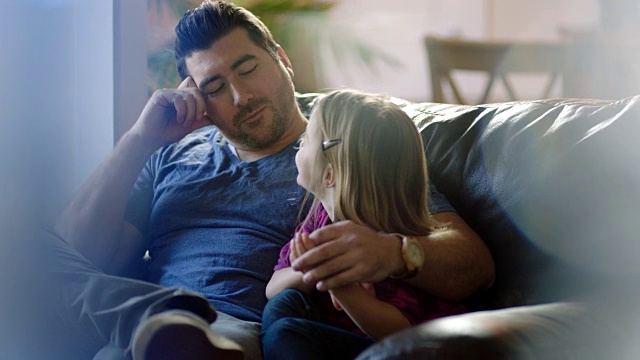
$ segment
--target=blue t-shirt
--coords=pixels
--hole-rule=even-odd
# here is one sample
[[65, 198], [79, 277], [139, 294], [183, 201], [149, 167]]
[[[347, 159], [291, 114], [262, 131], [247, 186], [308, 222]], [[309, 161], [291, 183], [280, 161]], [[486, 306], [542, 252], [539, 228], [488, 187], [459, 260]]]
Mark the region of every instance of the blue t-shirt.
[[[305, 191], [296, 183], [297, 171], [294, 160], [297, 149], [297, 141], [277, 153], [249, 163], [239, 160], [215, 128], [207, 127], [194, 132], [178, 142], [161, 149], [153, 155], [143, 170], [131, 193], [126, 219], [143, 233], [151, 259], [148, 264], [149, 281], [168, 287], [182, 287], [202, 294], [220, 311], [244, 320], [259, 321], [266, 301], [265, 288], [279, 255], [280, 250], [291, 238], [296, 226], [300, 221], [300, 208]], [[444, 197], [431, 188], [430, 210], [434, 213], [454, 210]]]
[[149, 281], [165, 286], [186, 288], [201, 293], [220, 311], [245, 320], [259, 321], [266, 301], [264, 292], [281, 248], [291, 237], [299, 218], [299, 211], [304, 191], [296, 182], [297, 172], [294, 159], [297, 148], [294, 143], [279, 152], [250, 163], [244, 162], [237, 158], [215, 129], [206, 128], [189, 135], [177, 143], [166, 147], [155, 153], [145, 167], [132, 192], [126, 218], [144, 234], [151, 259], [148, 265]]

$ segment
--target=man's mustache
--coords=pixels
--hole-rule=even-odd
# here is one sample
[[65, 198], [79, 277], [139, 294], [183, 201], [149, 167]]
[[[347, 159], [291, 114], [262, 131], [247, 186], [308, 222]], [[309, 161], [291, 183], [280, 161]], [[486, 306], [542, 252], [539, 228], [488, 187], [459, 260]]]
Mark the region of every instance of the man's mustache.
[[270, 100], [266, 98], [262, 98], [251, 102], [240, 109], [240, 110], [233, 119], [233, 123], [237, 128], [240, 124], [246, 117], [257, 109], [263, 106], [272, 104]]

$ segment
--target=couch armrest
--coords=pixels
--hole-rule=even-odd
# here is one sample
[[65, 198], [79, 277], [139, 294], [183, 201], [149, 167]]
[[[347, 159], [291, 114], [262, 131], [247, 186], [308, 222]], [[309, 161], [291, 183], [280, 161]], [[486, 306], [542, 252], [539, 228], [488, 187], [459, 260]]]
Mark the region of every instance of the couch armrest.
[[370, 347], [357, 358], [358, 360], [407, 359], [535, 359], [605, 359], [602, 346], [607, 334], [607, 326], [602, 326], [601, 322], [585, 304], [565, 302], [488, 311], [477, 312], [437, 319], [391, 336]]

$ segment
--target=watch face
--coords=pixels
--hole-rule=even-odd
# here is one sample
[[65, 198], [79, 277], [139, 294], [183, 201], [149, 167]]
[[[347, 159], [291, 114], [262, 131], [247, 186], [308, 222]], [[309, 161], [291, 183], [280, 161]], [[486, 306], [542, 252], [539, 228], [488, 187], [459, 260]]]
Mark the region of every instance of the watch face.
[[421, 246], [415, 239], [411, 239], [407, 238], [406, 243], [406, 250], [405, 254], [408, 266], [413, 266], [411, 267], [419, 269], [422, 267], [424, 260], [424, 255], [423, 250]]

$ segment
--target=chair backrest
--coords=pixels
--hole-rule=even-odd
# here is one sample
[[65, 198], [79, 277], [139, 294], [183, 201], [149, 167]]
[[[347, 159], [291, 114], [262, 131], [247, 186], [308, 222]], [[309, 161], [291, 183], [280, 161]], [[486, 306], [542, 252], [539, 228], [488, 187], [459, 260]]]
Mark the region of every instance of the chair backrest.
[[466, 40], [428, 36], [424, 38], [429, 64], [433, 101], [441, 103], [447, 102], [444, 96], [443, 82], [449, 85], [456, 101], [461, 104], [467, 103], [463, 98], [452, 74], [455, 70], [478, 71], [487, 73], [488, 81], [479, 103], [486, 103], [494, 84], [498, 81], [502, 81], [511, 100], [524, 100], [517, 98], [514, 88], [507, 76], [510, 73], [548, 73], [550, 78], [540, 99], [548, 98], [558, 78], [562, 76], [567, 62], [568, 47], [561, 43], [549, 42], [494, 42]]

